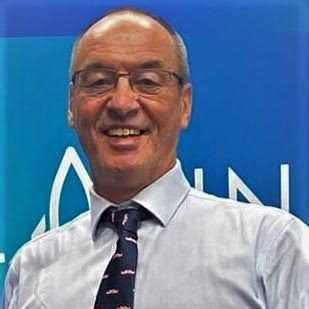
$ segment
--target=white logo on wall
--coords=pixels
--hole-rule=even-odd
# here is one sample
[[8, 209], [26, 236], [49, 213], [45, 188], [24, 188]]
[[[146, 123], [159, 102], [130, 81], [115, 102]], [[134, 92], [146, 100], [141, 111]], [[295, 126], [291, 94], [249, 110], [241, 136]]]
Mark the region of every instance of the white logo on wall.
[[[89, 187], [93, 184], [79, 156], [73, 147], [69, 146], [66, 150], [60, 164], [52, 186], [49, 207], [49, 216], [50, 220], [49, 225], [51, 229], [59, 226], [59, 216], [60, 214], [59, 203], [64, 183], [70, 169], [73, 168], [78, 176], [87, 198], [88, 206], [90, 205]], [[236, 200], [239, 192], [246, 198], [248, 202], [263, 205], [260, 199], [254, 194], [240, 177], [236, 173], [230, 166], [228, 170], [229, 198]], [[289, 177], [289, 164], [282, 164], [280, 168], [281, 204], [280, 207], [289, 212], [289, 194], [290, 190]], [[204, 191], [204, 171], [201, 167], [194, 170], [194, 185], [196, 189]], [[31, 235], [31, 238], [38, 236], [46, 231], [46, 216], [44, 215], [41, 219]], [[0, 252], [0, 264], [5, 262], [5, 255]]]
[[[250, 203], [263, 205], [260, 199], [254, 194], [240, 177], [236, 173], [230, 166], [228, 172], [229, 198], [234, 200], [238, 200], [238, 193], [241, 193], [246, 200]], [[290, 186], [289, 165], [287, 164], [280, 164], [280, 177], [281, 199], [281, 203], [280, 208], [288, 212], [289, 212], [290, 197], [289, 194], [290, 190]], [[202, 168], [197, 168], [194, 170], [195, 182], [195, 188], [201, 191], [204, 191], [204, 172]]]
[[[57, 173], [54, 180], [51, 191], [49, 207], [50, 229], [52, 229], [59, 226], [59, 216], [60, 214], [59, 203], [63, 186], [66, 178], [70, 169], [73, 168], [80, 180], [88, 201], [88, 208], [90, 204], [89, 187], [93, 184], [81, 160], [76, 151], [73, 147], [68, 147], [66, 150], [58, 169]], [[44, 215], [33, 232], [30, 238], [33, 238], [45, 232], [46, 228], [46, 219], [45, 215]]]
[[[50, 220], [49, 225], [51, 229], [59, 226], [59, 217], [60, 213], [59, 204], [62, 189], [70, 168], [74, 168], [80, 180], [88, 201], [88, 208], [90, 204], [89, 187], [93, 184], [79, 156], [73, 147], [68, 147], [66, 150], [55, 177], [52, 187], [49, 206], [49, 216]], [[229, 167], [228, 172], [229, 194], [229, 198], [236, 200], [239, 192], [251, 203], [264, 205], [256, 195], [255, 195], [233, 169]], [[281, 208], [289, 212], [289, 165], [283, 164], [281, 167], [280, 177], [281, 181]], [[194, 171], [194, 185], [196, 189], [204, 191], [204, 172], [202, 168], [196, 168]], [[46, 228], [46, 217], [44, 215], [33, 232], [31, 238], [35, 237], [45, 232]]]

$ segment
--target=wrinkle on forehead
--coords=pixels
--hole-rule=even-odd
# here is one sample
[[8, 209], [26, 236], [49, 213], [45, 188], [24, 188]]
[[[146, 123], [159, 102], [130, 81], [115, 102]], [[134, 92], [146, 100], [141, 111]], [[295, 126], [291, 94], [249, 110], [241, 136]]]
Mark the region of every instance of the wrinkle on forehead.
[[105, 32], [120, 24], [121, 23], [126, 22], [137, 25], [146, 29], [151, 29], [153, 26], [153, 22], [150, 18], [146, 17], [129, 14], [122, 15], [124, 14], [120, 15], [112, 15], [104, 18], [99, 21], [90, 28], [87, 32], [91, 32], [91, 33], [94, 37], [98, 37], [102, 35]]

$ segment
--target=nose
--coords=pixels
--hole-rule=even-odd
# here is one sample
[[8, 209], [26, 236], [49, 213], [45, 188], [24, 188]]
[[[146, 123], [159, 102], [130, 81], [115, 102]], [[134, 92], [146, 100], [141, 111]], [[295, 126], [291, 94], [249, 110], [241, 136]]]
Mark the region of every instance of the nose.
[[137, 100], [137, 96], [132, 89], [129, 80], [128, 76], [119, 76], [117, 85], [116, 85], [114, 90], [111, 95], [110, 100], [108, 101], [106, 106], [108, 110], [109, 115], [113, 117], [127, 117], [135, 115], [138, 111], [139, 105]]

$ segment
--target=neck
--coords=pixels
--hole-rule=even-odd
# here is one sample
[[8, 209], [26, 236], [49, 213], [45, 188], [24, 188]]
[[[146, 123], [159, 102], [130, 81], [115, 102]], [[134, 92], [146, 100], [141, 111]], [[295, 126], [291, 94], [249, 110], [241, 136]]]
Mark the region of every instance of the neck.
[[119, 204], [119, 203], [130, 200], [139, 192], [148, 185], [151, 183], [140, 182], [140, 183], [133, 179], [129, 181], [128, 177], [123, 176], [121, 177], [114, 177], [113, 179], [109, 178], [109, 180], [104, 179], [99, 182], [97, 181], [94, 182], [94, 188], [97, 193], [111, 202]]
[[121, 190], [117, 189], [113, 186], [112, 185], [108, 186], [107, 185], [103, 187], [101, 186], [94, 185], [94, 189], [99, 195], [112, 202], [116, 204], [119, 204], [123, 202], [131, 200], [135, 195], [143, 189], [144, 188], [127, 188], [121, 187]]

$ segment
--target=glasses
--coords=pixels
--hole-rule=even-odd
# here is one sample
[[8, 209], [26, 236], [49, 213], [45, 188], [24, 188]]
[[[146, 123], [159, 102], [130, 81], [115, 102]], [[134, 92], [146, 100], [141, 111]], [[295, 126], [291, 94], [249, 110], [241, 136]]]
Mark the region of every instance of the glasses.
[[172, 78], [175, 78], [180, 85], [183, 85], [183, 79], [174, 72], [158, 69], [137, 69], [127, 73], [117, 71], [112, 69], [104, 68], [90, 68], [74, 72], [72, 79], [72, 84], [82, 88], [90, 94], [97, 94], [106, 92], [112, 90], [117, 86], [119, 77], [128, 76], [130, 85], [133, 90], [138, 93], [153, 95], [158, 94], [164, 87], [168, 86]]

